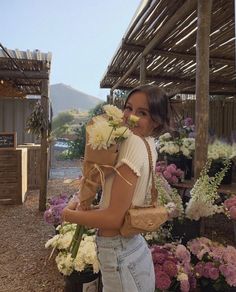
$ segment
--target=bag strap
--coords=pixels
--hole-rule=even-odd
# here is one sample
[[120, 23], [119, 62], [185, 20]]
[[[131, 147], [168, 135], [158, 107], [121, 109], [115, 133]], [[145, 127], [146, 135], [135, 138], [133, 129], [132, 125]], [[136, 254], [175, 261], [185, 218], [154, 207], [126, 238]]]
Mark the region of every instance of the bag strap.
[[158, 194], [157, 190], [155, 186], [155, 179], [153, 166], [153, 162], [151, 150], [149, 143], [147, 142], [145, 138], [141, 137], [147, 149], [149, 162], [149, 167], [151, 175], [152, 180], [151, 197], [152, 205], [155, 206], [157, 205], [157, 200]]

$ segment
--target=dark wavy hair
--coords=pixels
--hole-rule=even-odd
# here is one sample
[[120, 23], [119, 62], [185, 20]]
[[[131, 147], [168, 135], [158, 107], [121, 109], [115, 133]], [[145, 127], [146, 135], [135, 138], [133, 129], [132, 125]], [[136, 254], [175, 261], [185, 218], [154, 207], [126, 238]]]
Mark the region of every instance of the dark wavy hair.
[[146, 84], [148, 85], [143, 85], [136, 87], [129, 92], [125, 102], [124, 107], [125, 108], [127, 103], [129, 99], [133, 94], [137, 92], [141, 92], [145, 94], [147, 98], [148, 102], [149, 110], [151, 118], [153, 121], [158, 123], [158, 127], [153, 130], [152, 136], [157, 137], [162, 134], [165, 130], [169, 129], [170, 123], [170, 106], [169, 99], [165, 91], [156, 85], [150, 85]]

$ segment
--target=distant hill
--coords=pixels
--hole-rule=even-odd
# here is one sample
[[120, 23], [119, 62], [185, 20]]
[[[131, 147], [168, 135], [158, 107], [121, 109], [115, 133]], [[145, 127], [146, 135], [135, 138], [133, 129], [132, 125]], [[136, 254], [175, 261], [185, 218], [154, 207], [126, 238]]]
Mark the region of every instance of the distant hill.
[[53, 114], [54, 117], [60, 112], [66, 111], [71, 109], [75, 109], [83, 111], [87, 111], [94, 107], [98, 104], [104, 102], [104, 101], [96, 97], [87, 94], [82, 92], [62, 83], [58, 83], [60, 84], [54, 84], [50, 86], [50, 98], [52, 102]]

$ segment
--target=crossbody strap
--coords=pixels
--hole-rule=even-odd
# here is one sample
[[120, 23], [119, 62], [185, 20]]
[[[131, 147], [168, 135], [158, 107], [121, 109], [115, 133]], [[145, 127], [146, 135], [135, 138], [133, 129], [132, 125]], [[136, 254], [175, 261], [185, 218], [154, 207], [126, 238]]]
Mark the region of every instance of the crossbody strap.
[[149, 165], [149, 169], [151, 174], [152, 182], [151, 195], [152, 205], [156, 206], [155, 205], [157, 204], [157, 200], [158, 194], [157, 190], [155, 186], [154, 171], [153, 166], [153, 162], [151, 150], [149, 143], [147, 142], [145, 138], [141, 137], [146, 147], [148, 153]]

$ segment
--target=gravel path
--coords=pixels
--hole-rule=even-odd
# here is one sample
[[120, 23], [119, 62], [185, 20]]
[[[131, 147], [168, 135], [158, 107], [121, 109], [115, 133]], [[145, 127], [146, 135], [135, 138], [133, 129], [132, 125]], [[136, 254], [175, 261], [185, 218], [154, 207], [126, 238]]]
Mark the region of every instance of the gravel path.
[[[26, 201], [23, 205], [0, 205], [0, 292], [14, 292], [18, 291], [25, 292], [62, 292], [64, 285], [64, 278], [58, 271], [54, 260], [55, 255], [48, 262], [47, 260], [51, 250], [43, 248], [46, 241], [55, 234], [54, 228], [46, 224], [43, 220], [43, 212], [38, 212], [38, 207], [39, 191], [32, 191], [28, 193]], [[48, 189], [49, 196], [56, 195], [63, 193], [73, 194], [76, 190], [69, 184], [69, 180], [59, 179], [49, 180]]]

